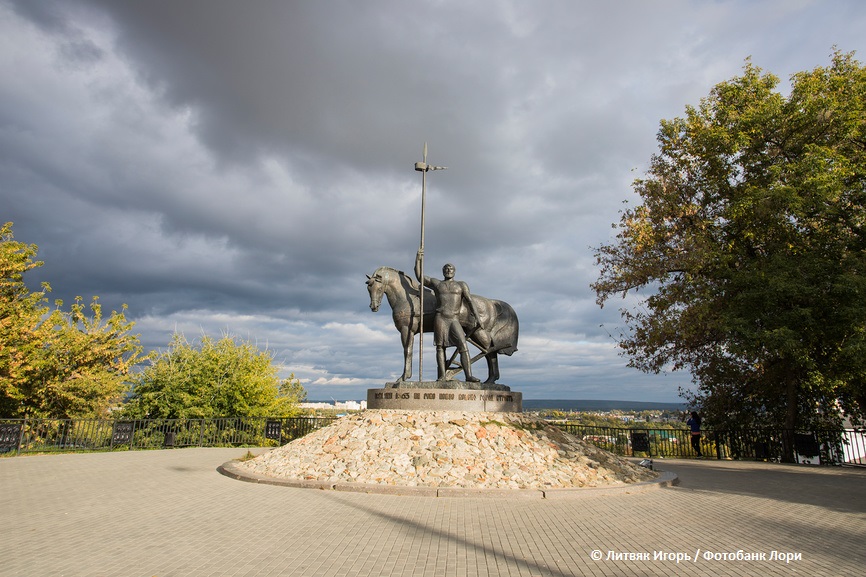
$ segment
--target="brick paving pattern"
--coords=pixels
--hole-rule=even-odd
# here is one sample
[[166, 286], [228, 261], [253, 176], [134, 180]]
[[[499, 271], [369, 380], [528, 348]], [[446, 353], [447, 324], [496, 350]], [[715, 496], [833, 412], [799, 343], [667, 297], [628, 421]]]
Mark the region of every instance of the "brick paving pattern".
[[[695, 575], [765, 576], [863, 576], [866, 572], [866, 470], [720, 461], [656, 460], [656, 467], [677, 473], [680, 485], [636, 494], [601, 495], [575, 499], [441, 498], [337, 492], [244, 483], [219, 474], [216, 467], [245, 453], [245, 449], [179, 449], [160, 451], [25, 456], [0, 459], [0, 542], [3, 546], [0, 576], [299, 576], [517, 576], [521, 577]], [[739, 551], [766, 556], [763, 560], [724, 559], [722, 555]], [[774, 551], [801, 555], [790, 562], [771, 558]], [[601, 551], [601, 560], [593, 560], [593, 551]]]

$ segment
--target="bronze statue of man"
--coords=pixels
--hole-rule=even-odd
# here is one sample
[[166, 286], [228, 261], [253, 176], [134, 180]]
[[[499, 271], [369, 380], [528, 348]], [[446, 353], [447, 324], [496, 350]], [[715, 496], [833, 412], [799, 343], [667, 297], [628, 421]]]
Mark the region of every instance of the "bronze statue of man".
[[437, 306], [434, 324], [434, 342], [436, 349], [438, 380], [446, 380], [446, 358], [445, 349], [449, 346], [456, 346], [460, 355], [462, 368], [467, 382], [477, 382], [481, 380], [471, 375], [471, 362], [465, 333], [459, 321], [459, 312], [464, 301], [478, 324], [479, 318], [470, 296], [469, 287], [465, 282], [454, 280], [455, 267], [450, 263], [443, 266], [444, 281], [426, 276], [421, 279], [421, 263], [423, 256], [423, 250], [419, 250], [416, 256], [415, 271], [416, 278], [424, 285], [432, 288], [436, 296]]

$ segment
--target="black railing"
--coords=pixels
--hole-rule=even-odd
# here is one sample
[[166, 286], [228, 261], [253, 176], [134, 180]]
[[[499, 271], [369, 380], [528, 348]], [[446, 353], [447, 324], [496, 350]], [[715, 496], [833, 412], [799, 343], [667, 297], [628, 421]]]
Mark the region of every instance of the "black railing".
[[31, 453], [38, 452], [149, 449], [179, 447], [278, 446], [334, 422], [334, 417], [247, 418], [197, 419], [146, 419], [134, 420], [28, 419], [0, 421], [0, 452]]
[[[847, 464], [866, 465], [866, 431], [860, 430], [799, 432], [784, 430], [754, 429], [737, 431], [719, 430], [703, 430], [700, 440], [701, 453], [706, 458], [725, 459], [782, 461], [787, 456], [800, 463], [817, 464]], [[600, 447], [622, 456], [684, 458], [695, 458], [697, 454], [692, 445], [690, 430], [681, 429], [619, 428], [557, 423], [558, 427]]]
[[[279, 446], [332, 423], [337, 417], [307, 417], [255, 418], [105, 420], [38, 419], [0, 420], [0, 453], [22, 453], [149, 449], [182, 447]], [[866, 430], [801, 432], [758, 429], [734, 431], [704, 431], [699, 442], [704, 458], [779, 461], [789, 458], [801, 463], [866, 465]], [[697, 455], [692, 446], [690, 431], [681, 429], [627, 428], [605, 427], [555, 422], [556, 427], [621, 456], [645, 457], [692, 458]]]

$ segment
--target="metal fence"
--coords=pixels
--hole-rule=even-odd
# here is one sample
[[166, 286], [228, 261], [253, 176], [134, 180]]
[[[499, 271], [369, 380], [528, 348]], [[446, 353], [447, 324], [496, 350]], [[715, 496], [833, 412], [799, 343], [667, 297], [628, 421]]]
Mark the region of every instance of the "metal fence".
[[[744, 460], [780, 461], [785, 454], [792, 455], [796, 462], [807, 464], [843, 464], [866, 465], [866, 431], [850, 429], [843, 431], [820, 431], [802, 432], [786, 430], [753, 429], [736, 431], [720, 430], [703, 431], [699, 443], [702, 455], [706, 458]], [[693, 458], [698, 455], [692, 445], [690, 430], [674, 429], [632, 429], [590, 426], [573, 424], [556, 424], [563, 430], [621, 456], [684, 458]]]
[[89, 420], [75, 419], [28, 419], [0, 421], [0, 452], [22, 453], [171, 448], [175, 447], [278, 446], [305, 435], [332, 422], [334, 417], [246, 418], [194, 419]]
[[[172, 448], [172, 447], [279, 446], [331, 423], [336, 417], [305, 417], [283, 418], [246, 418], [147, 420], [80, 420], [40, 419], [0, 420], [0, 453], [24, 453]], [[704, 431], [699, 442], [704, 458], [780, 461], [786, 453], [802, 463], [817, 464], [845, 464], [866, 465], [866, 433], [862, 430], [800, 432], [767, 430]], [[618, 455], [640, 457], [692, 458], [696, 456], [689, 431], [680, 429], [626, 428], [602, 427], [556, 422], [557, 427]]]

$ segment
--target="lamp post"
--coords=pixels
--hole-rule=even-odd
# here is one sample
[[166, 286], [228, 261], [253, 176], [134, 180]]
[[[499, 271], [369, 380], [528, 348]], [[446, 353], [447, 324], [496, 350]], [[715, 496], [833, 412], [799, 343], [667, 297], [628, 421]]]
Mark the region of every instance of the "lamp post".
[[414, 163], [414, 170], [422, 173], [421, 225], [420, 246], [421, 253], [419, 266], [420, 270], [421, 283], [419, 295], [419, 311], [420, 315], [419, 322], [419, 386], [423, 379], [423, 351], [424, 329], [424, 296], [425, 292], [424, 279], [424, 261], [425, 227], [426, 185], [426, 173], [431, 170], [443, 170], [448, 167], [432, 166], [427, 163], [427, 144], [425, 141], [423, 149], [423, 161]]

